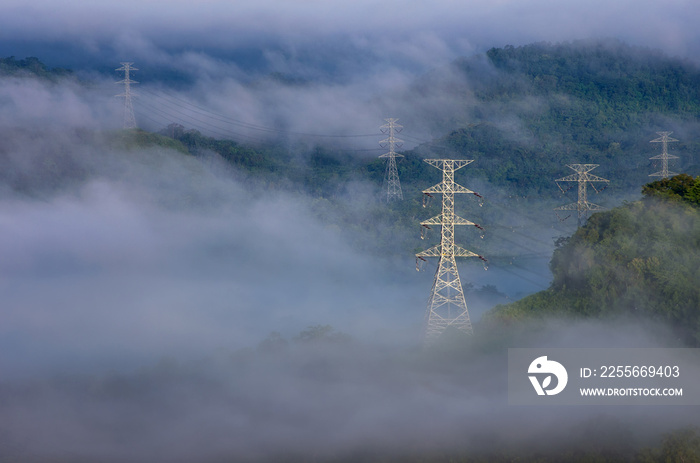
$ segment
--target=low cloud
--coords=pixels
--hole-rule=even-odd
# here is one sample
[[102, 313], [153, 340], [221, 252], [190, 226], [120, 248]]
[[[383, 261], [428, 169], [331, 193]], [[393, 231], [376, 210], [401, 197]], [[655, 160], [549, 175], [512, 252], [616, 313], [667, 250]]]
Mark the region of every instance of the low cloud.
[[[475, 456], [521, 456], [597, 452], [628, 456], [658, 443], [662, 434], [698, 422], [693, 409], [661, 406], [575, 407], [531, 407], [526, 410], [508, 405], [506, 346], [497, 346], [487, 333], [456, 349], [419, 350], [400, 344], [389, 347], [370, 341], [361, 343], [328, 337], [290, 339], [275, 337], [255, 351], [222, 352], [189, 363], [167, 358], [133, 372], [90, 376], [77, 375], [32, 382], [5, 382], [0, 389], [0, 412], [14, 426], [1, 429], [6, 455], [43, 461], [66, 458], [108, 461], [213, 461], [224, 458], [249, 461], [277, 461], [281, 459], [360, 459], [433, 457], [455, 454]], [[618, 324], [591, 322], [545, 322], [528, 334], [511, 332], [522, 346], [579, 347], [647, 347], [668, 345], [669, 340], [659, 324], [650, 327], [626, 321]]]

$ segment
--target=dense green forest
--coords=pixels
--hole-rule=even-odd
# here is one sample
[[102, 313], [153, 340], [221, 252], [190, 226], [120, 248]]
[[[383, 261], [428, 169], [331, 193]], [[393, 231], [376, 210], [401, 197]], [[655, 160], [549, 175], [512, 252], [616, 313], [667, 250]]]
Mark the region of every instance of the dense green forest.
[[[432, 243], [418, 241], [417, 223], [435, 212], [423, 209], [420, 191], [440, 181], [439, 172], [421, 161], [427, 157], [451, 157], [476, 160], [457, 175], [456, 181], [478, 191], [486, 185], [486, 207], [476, 209], [468, 200], [458, 203], [458, 212], [487, 228], [486, 239], [478, 242], [479, 251], [496, 264], [500, 258], [512, 262], [512, 244], [493, 233], [510, 228], [514, 212], [548, 227], [555, 218], [551, 208], [575, 200], [571, 195], [563, 197], [554, 180], [570, 173], [565, 164], [582, 162], [601, 164], [594, 173], [611, 180], [610, 187], [594, 202], [609, 207], [637, 198], [650, 173], [659, 169], [648, 159], [659, 153], [660, 145], [648, 142], [657, 137], [655, 131], [672, 130], [680, 142], [669, 144], [670, 153], [680, 156], [669, 168], [700, 175], [699, 142], [695, 136], [700, 106], [697, 96], [700, 73], [696, 65], [650, 50], [614, 42], [541, 43], [518, 47], [493, 48], [485, 54], [457, 60], [446, 68], [438, 68], [417, 80], [410, 91], [432, 95], [449, 95], [460, 109], [450, 108], [430, 122], [437, 136], [432, 141], [402, 152], [398, 165], [405, 201], [384, 204], [380, 194], [385, 168], [384, 160], [335, 147], [290, 141], [251, 145], [232, 140], [216, 139], [176, 123], [162, 129], [160, 138], [139, 130], [130, 134], [101, 136], [112, 147], [160, 146], [188, 153], [209, 164], [215, 156], [236, 170], [236, 175], [268, 188], [312, 195], [319, 218], [347, 232], [363, 250], [384, 255], [408, 255]], [[33, 57], [22, 60], [3, 58], [2, 69], [32, 69], [34, 77], [63, 71], [49, 69]], [[370, 181], [375, 187], [361, 198], [366, 204], [361, 210], [351, 203], [350, 183]], [[552, 244], [538, 243], [531, 255]], [[65, 149], [56, 148], [59, 157], [66, 158]], [[410, 134], [411, 128], [407, 122], [404, 133]], [[47, 184], [60, 184], [59, 180], [51, 179]], [[467, 231], [464, 240], [475, 238]], [[79, 175], [74, 169], [64, 175]], [[100, 136], [91, 135], [91, 144]]]
[[[417, 81], [412, 91], [425, 91], [432, 86], [464, 102], [464, 114], [446, 113], [438, 125], [445, 135], [406, 152], [397, 164], [406, 200], [385, 205], [379, 194], [384, 175], [384, 161], [331, 147], [272, 143], [254, 146], [210, 137], [177, 124], [164, 128], [160, 136], [141, 131], [88, 136], [92, 144], [98, 138], [112, 147], [159, 147], [173, 149], [207, 160], [213, 154], [235, 168], [238, 174], [267, 187], [313, 195], [319, 217], [356, 237], [356, 246], [386, 255], [405, 255], [420, 249], [416, 223], [432, 213], [422, 208], [420, 190], [440, 181], [439, 172], [422, 162], [423, 157], [464, 157], [476, 159], [456, 181], [468, 186], [476, 178], [498, 189], [499, 207], [475, 209], [469, 217], [491, 230], [510, 219], [508, 209], [521, 209], [525, 201], [533, 201], [532, 217], [553, 216], [546, 204], [566, 202], [553, 180], [568, 174], [564, 164], [571, 162], [599, 163], [596, 173], [612, 181], [605, 194], [615, 198], [636, 199], [649, 174], [657, 169], [649, 159], [661, 148], [649, 142], [658, 130], [673, 130], [680, 143], [670, 144], [670, 150], [681, 158], [670, 168], [691, 174], [644, 186], [645, 199], [596, 215], [569, 239], [561, 239], [552, 261], [553, 282], [551, 289], [495, 311], [502, 318], [516, 318], [538, 307], [537, 313], [553, 311], [592, 315], [622, 312], [661, 315], [677, 323], [688, 322], [698, 295], [692, 290], [697, 241], [686, 237], [697, 233], [697, 185], [692, 176], [700, 173], [696, 132], [700, 110], [700, 70], [693, 64], [650, 50], [614, 42], [541, 43], [518, 47], [493, 48], [483, 55], [457, 60], [446, 69], [437, 69]], [[0, 59], [0, 74], [54, 78], [72, 74], [62, 69], [49, 69], [36, 58], [18, 60], [13, 57]], [[368, 180], [376, 185], [376, 195], [360, 210], [348, 203], [348, 182]], [[484, 240], [481, 251], [496, 257], [511, 245], [498, 239]], [[456, 73], [460, 79], [441, 80], [445, 73]], [[697, 319], [688, 328], [697, 340]], [[654, 288], [653, 297], [634, 288]], [[67, 169], [73, 177], [84, 173]]]
[[[700, 72], [696, 65], [649, 50], [613, 42], [540, 43], [517, 47], [492, 48], [483, 56], [460, 59], [448, 70], [464, 78], [462, 86], [451, 81], [448, 90], [472, 103], [473, 108], [462, 116], [467, 121], [448, 121], [457, 127], [429, 148], [460, 154], [477, 160], [471, 172], [505, 188], [516, 189], [522, 194], [556, 195], [552, 180], [563, 175], [567, 163], [596, 163], [601, 176], [612, 179], [616, 192], [635, 190], [646, 181], [647, 175], [657, 170], [648, 158], [658, 153], [659, 146], [649, 144], [658, 131], [674, 131], [683, 142], [670, 146], [680, 158], [674, 170], [700, 175], [700, 161], [698, 157], [697, 122], [700, 115]], [[438, 81], [441, 71], [437, 70], [427, 77], [424, 86]]]
[[19, 60], [14, 57], [9, 57], [5, 58], [0, 58], [0, 76], [17, 76], [24, 77], [31, 76], [51, 80], [55, 80], [73, 75], [72, 71], [62, 68], [49, 68], [36, 57], [29, 57]]
[[561, 239], [551, 261], [553, 281], [549, 289], [529, 296], [511, 304], [495, 307], [489, 318], [510, 324], [531, 317], [562, 316], [585, 317], [607, 317], [626, 316], [655, 319], [674, 326], [683, 342], [693, 346], [700, 346], [700, 275], [697, 270], [700, 259], [700, 178], [682, 174], [671, 178], [650, 183], [643, 188], [644, 198], [611, 210], [594, 214], [585, 225], [568, 238]]
[[[460, 59], [445, 68], [436, 69], [416, 81], [410, 92], [451, 98], [458, 103], [426, 122], [437, 135], [435, 139], [404, 152], [397, 165], [406, 200], [384, 206], [378, 198], [367, 205], [368, 218], [346, 213], [347, 182], [369, 180], [380, 190], [384, 177], [385, 161], [329, 146], [298, 144], [251, 146], [229, 140], [219, 140], [175, 124], [161, 132], [178, 140], [193, 154], [216, 153], [242, 173], [271, 187], [309, 192], [338, 214], [320, 214], [360, 239], [357, 243], [376, 243], [372, 251], [388, 254], [416, 251], [423, 243], [415, 241], [416, 219], [431, 213], [421, 209], [421, 190], [440, 181], [439, 172], [421, 161], [428, 157], [468, 158], [476, 160], [457, 175], [457, 182], [477, 190], [482, 185], [488, 185], [487, 207], [468, 210], [470, 219], [491, 230], [509, 225], [514, 210], [543, 225], [554, 219], [551, 208], [575, 199], [571, 196], [564, 197], [553, 180], [571, 174], [566, 163], [600, 163], [594, 173], [612, 181], [598, 202], [607, 208], [639, 197], [639, 190], [659, 168], [649, 158], [660, 153], [656, 131], [672, 131], [681, 142], [669, 144], [669, 151], [680, 158], [671, 162], [670, 169], [700, 175], [700, 142], [694, 134], [698, 130], [700, 73], [696, 65], [650, 50], [613, 42], [540, 43], [519, 47], [493, 48], [483, 55]], [[489, 238], [480, 244], [484, 254], [507, 257], [508, 243]], [[394, 230], [383, 237], [366, 237], [372, 223]], [[409, 135], [411, 120], [407, 121], [404, 132]]]
[[[670, 169], [700, 175], [699, 140], [695, 138], [700, 112], [700, 71], [696, 65], [648, 49], [611, 41], [599, 42], [541, 43], [517, 47], [492, 48], [487, 53], [457, 60], [444, 68], [438, 68], [418, 79], [405, 96], [410, 99], [412, 93], [451, 99], [457, 103], [436, 113], [430, 120], [421, 120], [420, 116], [408, 115], [404, 134], [411, 136], [411, 123], [431, 128], [435, 139], [401, 153], [407, 157], [398, 163], [402, 185], [414, 194], [432, 180], [431, 169], [419, 161], [423, 158], [448, 156], [473, 159], [468, 176], [485, 180], [512, 195], [556, 198], [560, 192], [552, 180], [567, 174], [566, 163], [598, 163], [597, 173], [613, 182], [611, 188], [617, 194], [635, 194], [651, 173], [657, 170], [649, 158], [659, 153], [660, 146], [649, 143], [659, 131], [672, 131], [681, 142], [670, 145], [671, 152], [679, 156]], [[295, 184], [324, 197], [334, 196], [343, 182], [359, 177], [381, 185], [385, 161], [333, 147], [271, 141], [265, 145], [249, 145], [231, 140], [214, 139], [175, 122], [160, 132], [182, 142], [192, 154], [212, 150], [241, 170], [276, 184]], [[52, 79], [72, 75], [71, 71], [59, 68], [50, 69], [36, 58], [17, 59], [10, 57], [0, 59], [0, 75], [21, 75]]]
[[[448, 67], [436, 69], [416, 81], [405, 98], [410, 98], [411, 92], [446, 97], [457, 102], [427, 122], [410, 115], [404, 132], [410, 136], [412, 123], [429, 126], [436, 135], [435, 139], [401, 153], [407, 157], [397, 164], [403, 186], [422, 185], [428, 168], [418, 161], [426, 157], [456, 157], [474, 159], [467, 175], [487, 181], [512, 194], [554, 198], [560, 194], [553, 179], [567, 175], [566, 163], [598, 163], [598, 174], [613, 180], [613, 191], [619, 194], [635, 194], [656, 168], [649, 158], [659, 153], [660, 146], [648, 142], [657, 137], [656, 131], [673, 131], [680, 142], [669, 146], [680, 158], [671, 169], [700, 175], [699, 141], [695, 137], [700, 111], [700, 72], [696, 65], [646, 49], [615, 42], [576, 42], [557, 44], [541, 43], [519, 47], [492, 48], [485, 54], [457, 60]], [[196, 131], [175, 124], [162, 132], [181, 141], [193, 151], [212, 150], [242, 169], [266, 177], [280, 175], [302, 184], [312, 192], [330, 197], [337, 189], [338, 184], [360, 174], [381, 185], [384, 162], [332, 147], [282, 146], [271, 142], [268, 146], [250, 146], [232, 141], [211, 139]], [[297, 161], [301, 158], [310, 159], [302, 173], [291, 161]]]

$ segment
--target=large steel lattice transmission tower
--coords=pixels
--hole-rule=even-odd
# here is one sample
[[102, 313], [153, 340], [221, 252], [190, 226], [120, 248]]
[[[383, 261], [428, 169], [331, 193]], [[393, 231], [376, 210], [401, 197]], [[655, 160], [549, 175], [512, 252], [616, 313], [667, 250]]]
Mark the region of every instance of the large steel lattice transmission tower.
[[577, 173], [555, 180], [560, 189], [564, 192], [559, 182], [578, 182], [578, 201], [574, 203], [569, 204], [555, 208], [555, 211], [577, 211], [578, 217], [578, 227], [582, 225], [588, 212], [602, 210], [602, 207], [588, 201], [587, 196], [587, 186], [590, 182], [592, 188], [598, 193], [600, 190], [596, 189], [594, 183], [602, 182], [608, 184], [609, 180], [588, 173], [600, 165], [596, 164], [572, 164], [567, 166]]
[[385, 177], [384, 181], [387, 188], [387, 193], [386, 198], [387, 202], [394, 200], [403, 200], [403, 196], [397, 169], [396, 162], [396, 157], [403, 157], [403, 155], [395, 153], [395, 149], [402, 146], [403, 141], [395, 137], [395, 133], [400, 133], [403, 127], [395, 122], [399, 119], [391, 118], [384, 119], [388, 123], [379, 127], [383, 134], [388, 134], [389, 137], [379, 142], [382, 148], [388, 148], [389, 152], [378, 156], [381, 158], [387, 158]]
[[132, 67], [133, 63], [129, 62], [122, 62], [122, 67], [115, 70], [120, 71], [124, 71], [124, 79], [116, 83], [120, 84], [124, 84], [124, 93], [115, 96], [124, 98], [124, 108], [123, 127], [126, 129], [137, 128], [134, 112], [131, 96], [135, 95], [131, 91], [131, 84], [135, 84], [139, 82], [130, 79], [130, 72], [138, 70], [137, 68]]
[[444, 172], [442, 182], [422, 192], [428, 197], [434, 194], [442, 194], [442, 213], [421, 223], [422, 231], [434, 226], [441, 226], [441, 240], [440, 244], [416, 254], [417, 266], [428, 257], [438, 257], [439, 261], [430, 296], [424, 322], [424, 334], [426, 343], [430, 343], [440, 336], [447, 327], [451, 326], [469, 334], [473, 332], [464, 294], [456, 263], [456, 257], [477, 257], [487, 262], [482, 256], [456, 245], [454, 241], [454, 226], [459, 225], [472, 225], [483, 231], [482, 227], [470, 221], [458, 216], [454, 212], [454, 194], [459, 193], [471, 193], [482, 199], [480, 195], [454, 182], [454, 172], [472, 162], [472, 160], [427, 159], [424, 161]]
[[660, 177], [664, 179], [677, 174], [669, 171], [668, 168], [668, 159], [678, 159], [678, 157], [668, 153], [668, 142], [676, 142], [679, 140], [668, 137], [673, 132], [657, 132], [660, 137], [650, 141], [652, 143], [662, 143], [662, 154], [649, 158], [652, 160], [661, 160], [662, 166], [662, 170], [658, 172], [648, 175], [655, 177]]

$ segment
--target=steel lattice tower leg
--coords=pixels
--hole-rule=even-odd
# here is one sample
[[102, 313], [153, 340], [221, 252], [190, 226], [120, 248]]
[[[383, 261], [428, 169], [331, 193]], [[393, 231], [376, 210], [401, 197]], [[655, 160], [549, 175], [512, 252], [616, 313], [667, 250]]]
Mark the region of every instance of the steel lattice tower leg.
[[130, 89], [131, 84], [135, 84], [139, 82], [130, 79], [130, 71], [139, 70], [131, 66], [134, 64], [130, 62], [122, 62], [122, 67], [115, 70], [120, 71], [124, 71], [125, 78], [117, 83], [119, 84], [124, 84], [124, 93], [115, 96], [124, 98], [124, 112], [123, 125], [124, 129], [137, 128], [134, 112], [132, 100], [131, 98], [133, 94]]
[[420, 224], [428, 230], [432, 224], [441, 226], [441, 240], [440, 244], [420, 253], [416, 254], [417, 259], [423, 260], [427, 257], [438, 257], [439, 261], [427, 307], [424, 325], [425, 342], [430, 343], [440, 336], [448, 326], [452, 326], [468, 334], [472, 334], [473, 330], [456, 262], [456, 257], [478, 257], [485, 262], [485, 258], [454, 244], [454, 225], [471, 225], [483, 230], [479, 225], [458, 216], [454, 213], [454, 193], [470, 193], [482, 198], [478, 194], [454, 182], [454, 172], [472, 162], [471, 160], [427, 159], [424, 161], [443, 171], [443, 182], [422, 192], [427, 195], [442, 194], [442, 213]]
[[424, 322], [424, 334], [426, 342], [430, 343], [439, 337], [448, 326], [452, 326], [468, 334], [472, 334], [473, 330], [464, 294], [454, 255], [443, 255], [440, 259], [433, 283]]
[[394, 200], [403, 200], [403, 196], [397, 169], [396, 161], [396, 157], [403, 157], [403, 155], [395, 153], [395, 149], [401, 147], [403, 141], [395, 137], [395, 133], [399, 133], [403, 127], [395, 122], [399, 119], [391, 118], [386, 118], [387, 124], [383, 125], [380, 129], [384, 134], [388, 133], [389, 137], [387, 139], [380, 141], [380, 145], [384, 148], [389, 147], [389, 152], [379, 156], [381, 158], [387, 158], [387, 165], [385, 175], [385, 183], [387, 187], [387, 194], [386, 198], [387, 202]]

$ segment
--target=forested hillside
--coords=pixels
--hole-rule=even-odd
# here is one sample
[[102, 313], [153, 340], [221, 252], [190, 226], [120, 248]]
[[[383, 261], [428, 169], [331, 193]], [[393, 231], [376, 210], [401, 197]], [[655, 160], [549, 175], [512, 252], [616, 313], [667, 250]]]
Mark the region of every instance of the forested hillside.
[[5, 76], [33, 76], [53, 80], [73, 75], [72, 71], [62, 68], [50, 68], [43, 63], [36, 57], [30, 57], [19, 60], [12, 56], [5, 58], [0, 58], [0, 77]]
[[[672, 131], [679, 142], [670, 145], [671, 153], [680, 157], [671, 163], [671, 170], [700, 175], [699, 141], [694, 135], [698, 130], [700, 73], [696, 65], [649, 50], [616, 42], [576, 42], [557, 44], [542, 43], [518, 47], [491, 48], [486, 54], [461, 59], [444, 68], [438, 68], [417, 80], [402, 98], [410, 101], [416, 96], [452, 103], [437, 106], [432, 114], [401, 114], [408, 141], [416, 131], [429, 128], [435, 138], [403, 153], [406, 157], [398, 162], [399, 174], [408, 199], [414, 196], [436, 177], [420, 160], [426, 157], [452, 157], [475, 159], [465, 175], [491, 183], [505, 194], [558, 200], [560, 192], [553, 180], [568, 175], [567, 163], [600, 163], [596, 173], [611, 180], [610, 198], [631, 198], [658, 168], [649, 158], [659, 153], [660, 145], [648, 143], [657, 136], [656, 131]], [[216, 153], [240, 171], [272, 185], [303, 189], [330, 200], [349, 181], [358, 179], [369, 180], [380, 186], [383, 179], [384, 160], [329, 145], [270, 140], [267, 144], [250, 145], [240, 141], [215, 139], [174, 121], [160, 132], [181, 141], [192, 154]], [[2, 66], [29, 68], [46, 73], [46, 67], [30, 58], [20, 61], [8, 57]]]
[[[386, 163], [371, 154], [300, 140], [252, 144], [212, 137], [174, 122], [157, 133], [29, 123], [0, 129], [0, 181], [3, 198], [5, 303], [12, 315], [5, 340], [6, 363], [20, 372], [26, 363], [57, 371], [84, 355], [105, 367], [126, 348], [140, 369], [130, 373], [76, 377], [68, 373], [46, 383], [0, 383], [0, 410], [21, 427], [0, 429], [0, 441], [10, 443], [9, 457], [23, 458], [39, 436], [55, 436], [58, 429], [78, 429], [45, 451], [52, 458], [84, 448], [87, 462], [100, 445], [129, 461], [166, 450], [168, 456], [209, 462], [258, 452], [258, 460], [337, 461], [663, 461], [698, 451], [698, 433], [690, 427], [653, 442], [654, 430], [631, 436], [645, 415], [630, 414], [609, 422], [584, 407], [571, 413], [545, 411], [526, 416], [506, 403], [507, 349], [522, 340], [543, 346], [560, 327], [549, 318], [565, 318], [568, 330], [593, 344], [611, 337], [639, 339], [626, 318], [660, 321], [676, 330], [667, 343], [700, 346], [700, 283], [697, 272], [700, 246], [700, 178], [698, 170], [696, 67], [662, 55], [618, 44], [541, 44], [496, 49], [429, 74], [412, 88], [456, 102], [430, 121], [436, 138], [405, 152], [398, 162], [405, 201], [386, 203], [380, 194]], [[413, 252], [437, 244], [439, 229], [420, 242], [419, 222], [439, 213], [439, 198], [423, 208], [421, 191], [440, 181], [440, 172], [422, 161], [427, 157], [469, 158], [476, 161], [454, 175], [457, 182], [484, 194], [483, 208], [473, 195], [460, 195], [454, 212], [484, 226], [484, 240], [474, 227], [459, 227], [454, 240], [490, 260], [489, 272], [482, 272], [481, 261], [460, 263], [470, 314], [478, 325], [473, 337], [447, 335], [435, 349], [415, 349], [435, 262], [421, 275], [412, 270]], [[600, 163], [595, 173], [612, 180], [612, 187], [594, 201], [611, 209], [595, 215], [569, 238], [575, 224], [558, 224], [551, 208], [576, 199], [562, 196], [553, 180], [568, 174], [565, 163]], [[659, 146], [648, 142], [664, 129], [681, 141], [669, 147], [680, 158], [670, 169], [691, 173], [647, 184]], [[527, 295], [540, 288], [556, 235], [561, 234], [551, 261], [553, 280], [549, 289], [493, 310], [481, 323], [477, 299], [491, 306], [517, 292], [511, 288], [528, 278]], [[10, 80], [53, 81], [39, 61], [8, 59]], [[533, 435], [551, 435], [548, 441], [530, 447]], [[416, 436], [446, 436], [426, 446]], [[293, 337], [294, 327], [309, 320], [311, 327]], [[478, 280], [468, 265], [492, 279]], [[184, 434], [198, 436], [191, 448], [187, 443]], [[678, 426], [659, 423], [659, 433]], [[213, 357], [205, 350], [226, 347]]]
[[[398, 163], [399, 173], [406, 188], [422, 182], [427, 169], [419, 160], [425, 157], [462, 157], [476, 160], [469, 168], [469, 176], [483, 179], [511, 193], [555, 198], [560, 194], [553, 179], [567, 174], [566, 163], [597, 163], [599, 175], [612, 179], [612, 191], [621, 194], [635, 194], [656, 168], [649, 158], [659, 153], [659, 145], [649, 143], [659, 131], [672, 131], [679, 142], [670, 145], [671, 153], [679, 156], [670, 169], [700, 175], [699, 142], [696, 137], [700, 112], [700, 72], [696, 65], [651, 50], [615, 42], [576, 42], [555, 44], [541, 43], [517, 47], [492, 48], [485, 54], [457, 60], [449, 66], [436, 69], [416, 81], [404, 98], [409, 100], [416, 95], [453, 102], [449, 105], [438, 106], [432, 114], [402, 114], [406, 136], [428, 127], [436, 138], [402, 154], [410, 158]], [[260, 177], [290, 174], [292, 180], [328, 197], [339, 185], [361, 172], [378, 184], [383, 180], [383, 160], [330, 146], [280, 145], [272, 139], [269, 144], [253, 146], [229, 140], [215, 140], [174, 121], [172, 127], [162, 127], [162, 132], [183, 142], [191, 152], [209, 150], [219, 154], [238, 168]], [[19, 75], [55, 79], [71, 75], [71, 71], [59, 68], [50, 69], [36, 58], [19, 59], [10, 57], [0, 59], [0, 75]], [[312, 174], [301, 172], [293, 162], [313, 158]]]
[[[600, 175], [611, 179], [616, 192], [636, 192], [647, 180], [647, 175], [658, 170], [648, 158], [659, 153], [659, 146], [648, 142], [657, 137], [655, 131], [671, 131], [682, 142], [670, 145], [672, 152], [680, 157], [673, 169], [696, 175], [700, 173], [699, 143], [696, 136], [700, 111], [700, 72], [696, 65], [648, 49], [630, 46], [617, 42], [575, 42], [558, 44], [540, 43], [517, 47], [492, 48], [485, 55], [458, 60], [448, 69], [437, 70], [425, 78], [419, 88], [437, 87], [464, 101], [464, 113], [444, 120], [444, 125], [457, 127], [432, 145], [426, 145], [422, 151], [457, 153], [477, 160], [470, 172], [505, 188], [512, 188], [522, 194], [556, 195], [558, 191], [552, 180], [566, 174], [565, 163], [597, 163]], [[444, 82], [446, 72], [460, 77]]]
[[[273, 188], [307, 192], [317, 198], [316, 209], [323, 219], [347, 232], [361, 249], [383, 255], [406, 256], [433, 243], [419, 240], [417, 222], [433, 213], [421, 208], [421, 191], [439, 181], [439, 172], [421, 161], [427, 157], [448, 157], [476, 160], [458, 174], [455, 181], [485, 194], [485, 208], [473, 208], [469, 200], [461, 198], [457, 210], [487, 229], [484, 241], [471, 242], [478, 235], [460, 229], [462, 243], [473, 245], [494, 264], [513, 265], [513, 255], [551, 253], [552, 241], [532, 227], [558, 227], [552, 208], [575, 200], [575, 190], [564, 196], [553, 180], [571, 174], [566, 163], [600, 163], [594, 173], [612, 181], [603, 194], [590, 200], [605, 207], [613, 207], [625, 200], [637, 200], [640, 189], [660, 167], [648, 158], [660, 153], [661, 145], [649, 141], [658, 137], [655, 131], [671, 131], [680, 142], [669, 144], [669, 151], [680, 158], [671, 162], [670, 169], [700, 175], [700, 142], [696, 137], [700, 107], [698, 95], [700, 72], [695, 65], [646, 49], [610, 42], [580, 42], [551, 45], [543, 43], [519, 47], [492, 48], [485, 55], [461, 59], [418, 80], [410, 91], [438, 99], [448, 98], [455, 103], [439, 110], [431, 121], [421, 121], [417, 115], [406, 117], [404, 133], [409, 140], [413, 123], [430, 125], [438, 137], [403, 153], [397, 164], [405, 200], [387, 205], [378, 198], [385, 170], [385, 160], [330, 146], [286, 145], [274, 144], [252, 146], [230, 140], [217, 140], [192, 129], [174, 124], [160, 132], [181, 142], [195, 156], [219, 155], [239, 173]], [[349, 206], [348, 184], [369, 181], [376, 185], [373, 199], [364, 188], [363, 209]], [[527, 236], [518, 236], [514, 244], [512, 231], [525, 224]], [[572, 229], [563, 224], [563, 234]]]
[[561, 316], [584, 317], [609, 317], [626, 316], [655, 319], [676, 327], [680, 339], [694, 347], [700, 344], [700, 207], [700, 177], [694, 178], [684, 174], [654, 182], [643, 187], [644, 199], [595, 215], [570, 238], [560, 240], [550, 263], [554, 278], [550, 288], [508, 305], [496, 306], [489, 318], [510, 324], [531, 317]]

